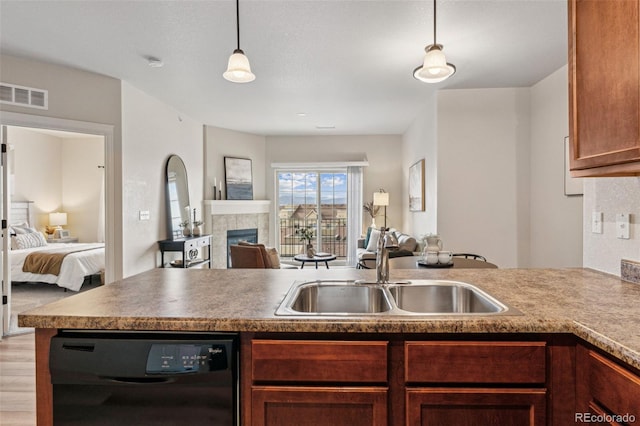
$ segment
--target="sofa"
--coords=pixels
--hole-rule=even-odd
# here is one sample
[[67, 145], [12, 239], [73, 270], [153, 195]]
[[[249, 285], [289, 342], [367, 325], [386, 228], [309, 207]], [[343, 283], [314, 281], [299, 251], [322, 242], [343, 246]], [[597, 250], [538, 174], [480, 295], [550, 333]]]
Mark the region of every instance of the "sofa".
[[[357, 250], [357, 260], [358, 258], [357, 268], [371, 269], [375, 268], [377, 245], [380, 234], [380, 230], [373, 228], [369, 228], [365, 237], [358, 239]], [[391, 228], [388, 232], [392, 233], [398, 241], [398, 250], [389, 251], [389, 258], [404, 256], [412, 256], [421, 254], [421, 248], [416, 238], [395, 229]]]

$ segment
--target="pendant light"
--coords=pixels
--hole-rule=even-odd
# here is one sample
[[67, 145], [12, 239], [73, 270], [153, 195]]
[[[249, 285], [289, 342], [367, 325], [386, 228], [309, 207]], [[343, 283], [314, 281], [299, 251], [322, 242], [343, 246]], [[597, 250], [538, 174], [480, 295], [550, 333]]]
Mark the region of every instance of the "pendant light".
[[444, 47], [436, 42], [436, 0], [434, 0], [433, 5], [434, 15], [433, 34], [433, 44], [426, 46], [425, 49], [426, 54], [424, 58], [423, 65], [415, 69], [413, 73], [414, 77], [422, 82], [431, 83], [437, 83], [445, 80], [451, 76], [456, 72], [456, 66], [446, 62], [445, 56], [442, 50]]
[[227, 80], [236, 83], [247, 83], [255, 80], [255, 76], [251, 71], [249, 61], [242, 50], [240, 48], [240, 34], [239, 11], [239, 0], [236, 0], [236, 14], [237, 36], [237, 47], [229, 58], [227, 71], [223, 73], [223, 77]]

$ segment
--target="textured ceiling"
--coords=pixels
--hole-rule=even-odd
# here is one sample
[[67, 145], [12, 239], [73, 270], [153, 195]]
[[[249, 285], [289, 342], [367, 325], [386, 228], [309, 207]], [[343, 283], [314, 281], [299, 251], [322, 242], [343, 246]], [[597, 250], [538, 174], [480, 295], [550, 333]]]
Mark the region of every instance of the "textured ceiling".
[[[436, 85], [423, 84], [412, 78], [412, 70], [421, 64], [425, 45], [432, 43], [433, 4], [428, 1], [364, 1], [240, 0], [241, 46], [249, 58], [257, 80], [245, 85], [231, 83], [221, 78], [229, 56], [235, 47], [235, 2], [231, 0], [117, 1], [0, 1], [0, 52], [75, 67], [121, 79], [206, 124], [265, 135], [352, 134], [401, 134], [409, 127], [425, 100], [436, 89], [515, 87], [530, 86], [567, 63], [567, 8], [565, 0], [438, 0], [438, 42], [442, 44], [448, 61], [456, 65], [458, 71], [452, 78]], [[159, 57], [165, 64], [163, 68], [149, 68], [147, 56]], [[315, 126], [336, 126], [331, 130], [318, 130]]]

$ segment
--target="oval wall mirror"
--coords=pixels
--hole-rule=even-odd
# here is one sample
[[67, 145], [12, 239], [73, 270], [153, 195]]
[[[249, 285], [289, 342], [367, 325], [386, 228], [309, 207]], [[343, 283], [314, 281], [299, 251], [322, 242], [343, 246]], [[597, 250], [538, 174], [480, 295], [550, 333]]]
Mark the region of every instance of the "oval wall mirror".
[[188, 185], [187, 172], [184, 164], [181, 158], [176, 155], [172, 155], [167, 159], [166, 170], [166, 200], [167, 222], [167, 234], [169, 239], [175, 239], [183, 237], [181, 224], [189, 221], [190, 217], [190, 206]]

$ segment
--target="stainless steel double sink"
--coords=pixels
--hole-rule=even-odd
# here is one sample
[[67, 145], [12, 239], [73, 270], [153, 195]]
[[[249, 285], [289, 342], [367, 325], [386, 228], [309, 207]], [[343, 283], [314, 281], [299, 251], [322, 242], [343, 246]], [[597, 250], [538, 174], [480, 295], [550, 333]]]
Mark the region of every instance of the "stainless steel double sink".
[[411, 282], [380, 284], [373, 282], [325, 280], [294, 282], [274, 314], [278, 315], [315, 316], [372, 316], [403, 315], [408, 316], [467, 315], [499, 315], [519, 313], [473, 285], [461, 282], [441, 280], [416, 280]]

